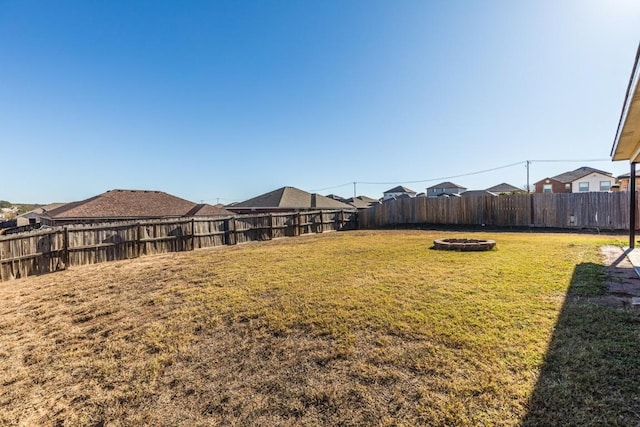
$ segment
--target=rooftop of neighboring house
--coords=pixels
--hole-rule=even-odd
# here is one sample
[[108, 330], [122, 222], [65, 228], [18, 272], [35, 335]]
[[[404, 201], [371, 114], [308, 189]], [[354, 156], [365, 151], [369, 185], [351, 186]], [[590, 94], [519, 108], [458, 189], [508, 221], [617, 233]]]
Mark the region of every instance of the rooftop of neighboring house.
[[41, 215], [65, 205], [67, 203], [52, 203], [47, 205], [36, 208], [23, 214], [19, 215], [19, 217], [26, 217], [34, 214], [37, 215]]
[[471, 190], [461, 193], [462, 198], [463, 197], [474, 196], [497, 196], [499, 195], [494, 192], [493, 192], [486, 190]]
[[384, 193], [416, 193], [416, 192], [406, 187], [402, 186], [397, 186], [388, 190], [384, 191]]
[[346, 202], [346, 199], [340, 196], [334, 194], [330, 194], [325, 197], [342, 202]]
[[153, 218], [186, 216], [197, 204], [161, 191], [135, 190], [129, 190], [115, 189], [81, 201], [68, 203], [47, 212], [47, 216], [53, 219], [97, 218]]
[[520, 192], [524, 192], [524, 190], [522, 189], [507, 183], [502, 183], [497, 185], [496, 185], [486, 189], [487, 191], [495, 193], [507, 193]]
[[358, 196], [356, 197], [349, 198], [345, 200], [345, 203], [349, 204], [359, 209], [368, 208], [371, 204], [380, 202], [376, 199], [373, 199], [369, 197], [365, 196]]
[[585, 166], [584, 166], [571, 171], [567, 172], [551, 177], [550, 178], [563, 183], [570, 183], [585, 176], [589, 175], [593, 173], [598, 173], [603, 175], [612, 176], [611, 172], [608, 172]]
[[249, 208], [261, 209], [353, 209], [353, 207], [342, 202], [317, 194], [308, 192], [289, 186], [285, 186], [233, 205], [233, 209], [251, 209]]
[[451, 182], [445, 181], [447, 182], [442, 182], [433, 186], [427, 188], [427, 190], [436, 189], [450, 189], [454, 188], [459, 189], [466, 189], [466, 187], [461, 186]]
[[197, 204], [185, 215], [187, 216], [231, 216], [236, 214], [226, 209], [222, 205]]

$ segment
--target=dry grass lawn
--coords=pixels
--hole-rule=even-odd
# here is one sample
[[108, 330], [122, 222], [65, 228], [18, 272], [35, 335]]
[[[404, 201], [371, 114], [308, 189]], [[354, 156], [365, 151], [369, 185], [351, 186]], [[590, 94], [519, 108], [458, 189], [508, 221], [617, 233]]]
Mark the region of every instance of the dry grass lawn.
[[[622, 244], [619, 238], [583, 235], [510, 233], [476, 235], [497, 239], [498, 250], [476, 253], [443, 252], [430, 250], [432, 240], [452, 233], [416, 231], [362, 231], [329, 234], [157, 256], [77, 268], [58, 273], [0, 284], [0, 425], [101, 426], [160, 425], [347, 425], [542, 425], [544, 418], [531, 418], [540, 373], [570, 286], [597, 292], [601, 282], [597, 247], [606, 243]], [[636, 313], [602, 314], [618, 317], [639, 337]], [[633, 407], [623, 418], [617, 410], [606, 420], [634, 421]], [[570, 403], [579, 391], [559, 389]], [[578, 265], [596, 265], [579, 275], [575, 273]], [[558, 419], [567, 426], [578, 421], [567, 418]], [[597, 420], [587, 409], [586, 422]]]

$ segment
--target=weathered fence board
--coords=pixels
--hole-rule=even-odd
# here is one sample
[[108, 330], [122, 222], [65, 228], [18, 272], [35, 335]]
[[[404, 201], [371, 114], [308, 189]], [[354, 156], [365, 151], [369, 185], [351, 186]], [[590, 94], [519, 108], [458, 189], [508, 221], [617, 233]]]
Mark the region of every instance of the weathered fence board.
[[145, 255], [192, 250], [202, 248], [296, 236], [305, 234], [352, 229], [356, 227], [357, 214], [352, 211], [317, 211], [251, 215], [243, 215], [231, 217], [202, 217], [93, 224], [80, 224], [4, 236], [0, 236], [0, 281], [13, 279], [61, 270], [67, 267], [133, 258]]
[[391, 225], [412, 224], [456, 225], [481, 225], [503, 227], [525, 227], [530, 226], [556, 228], [594, 228], [610, 230], [629, 230], [629, 194], [625, 192], [609, 193], [586, 193], [543, 194], [491, 196], [443, 197], [432, 198], [428, 197], [406, 198], [388, 201], [360, 211], [358, 219], [361, 228], [373, 228]]

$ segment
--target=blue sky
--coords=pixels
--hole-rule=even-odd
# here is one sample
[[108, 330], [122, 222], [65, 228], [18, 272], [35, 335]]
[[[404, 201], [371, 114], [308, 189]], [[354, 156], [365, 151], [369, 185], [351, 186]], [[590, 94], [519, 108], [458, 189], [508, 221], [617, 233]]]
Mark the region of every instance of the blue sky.
[[[471, 189], [482, 189], [505, 181], [519, 187], [526, 184], [525, 160], [565, 160], [608, 159], [640, 34], [640, 2], [631, 0], [439, 1], [122, 1], [0, 1], [0, 200], [43, 203], [84, 199], [114, 188], [162, 190], [194, 201], [221, 202], [240, 201], [285, 185], [350, 197], [356, 180], [358, 193], [380, 198], [382, 192], [400, 182], [419, 192], [443, 178], [519, 163], [493, 172], [448, 179]], [[619, 174], [629, 171], [626, 162], [533, 162], [530, 182], [585, 165]]]

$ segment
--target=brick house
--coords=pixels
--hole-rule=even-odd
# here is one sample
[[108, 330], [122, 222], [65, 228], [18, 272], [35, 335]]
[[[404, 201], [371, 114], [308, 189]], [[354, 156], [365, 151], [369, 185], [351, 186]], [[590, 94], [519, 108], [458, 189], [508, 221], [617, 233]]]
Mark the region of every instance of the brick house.
[[610, 172], [603, 171], [589, 167], [584, 166], [575, 170], [563, 173], [552, 177], [548, 177], [534, 183], [535, 193], [572, 193], [583, 192], [609, 192], [615, 183], [615, 179]]

